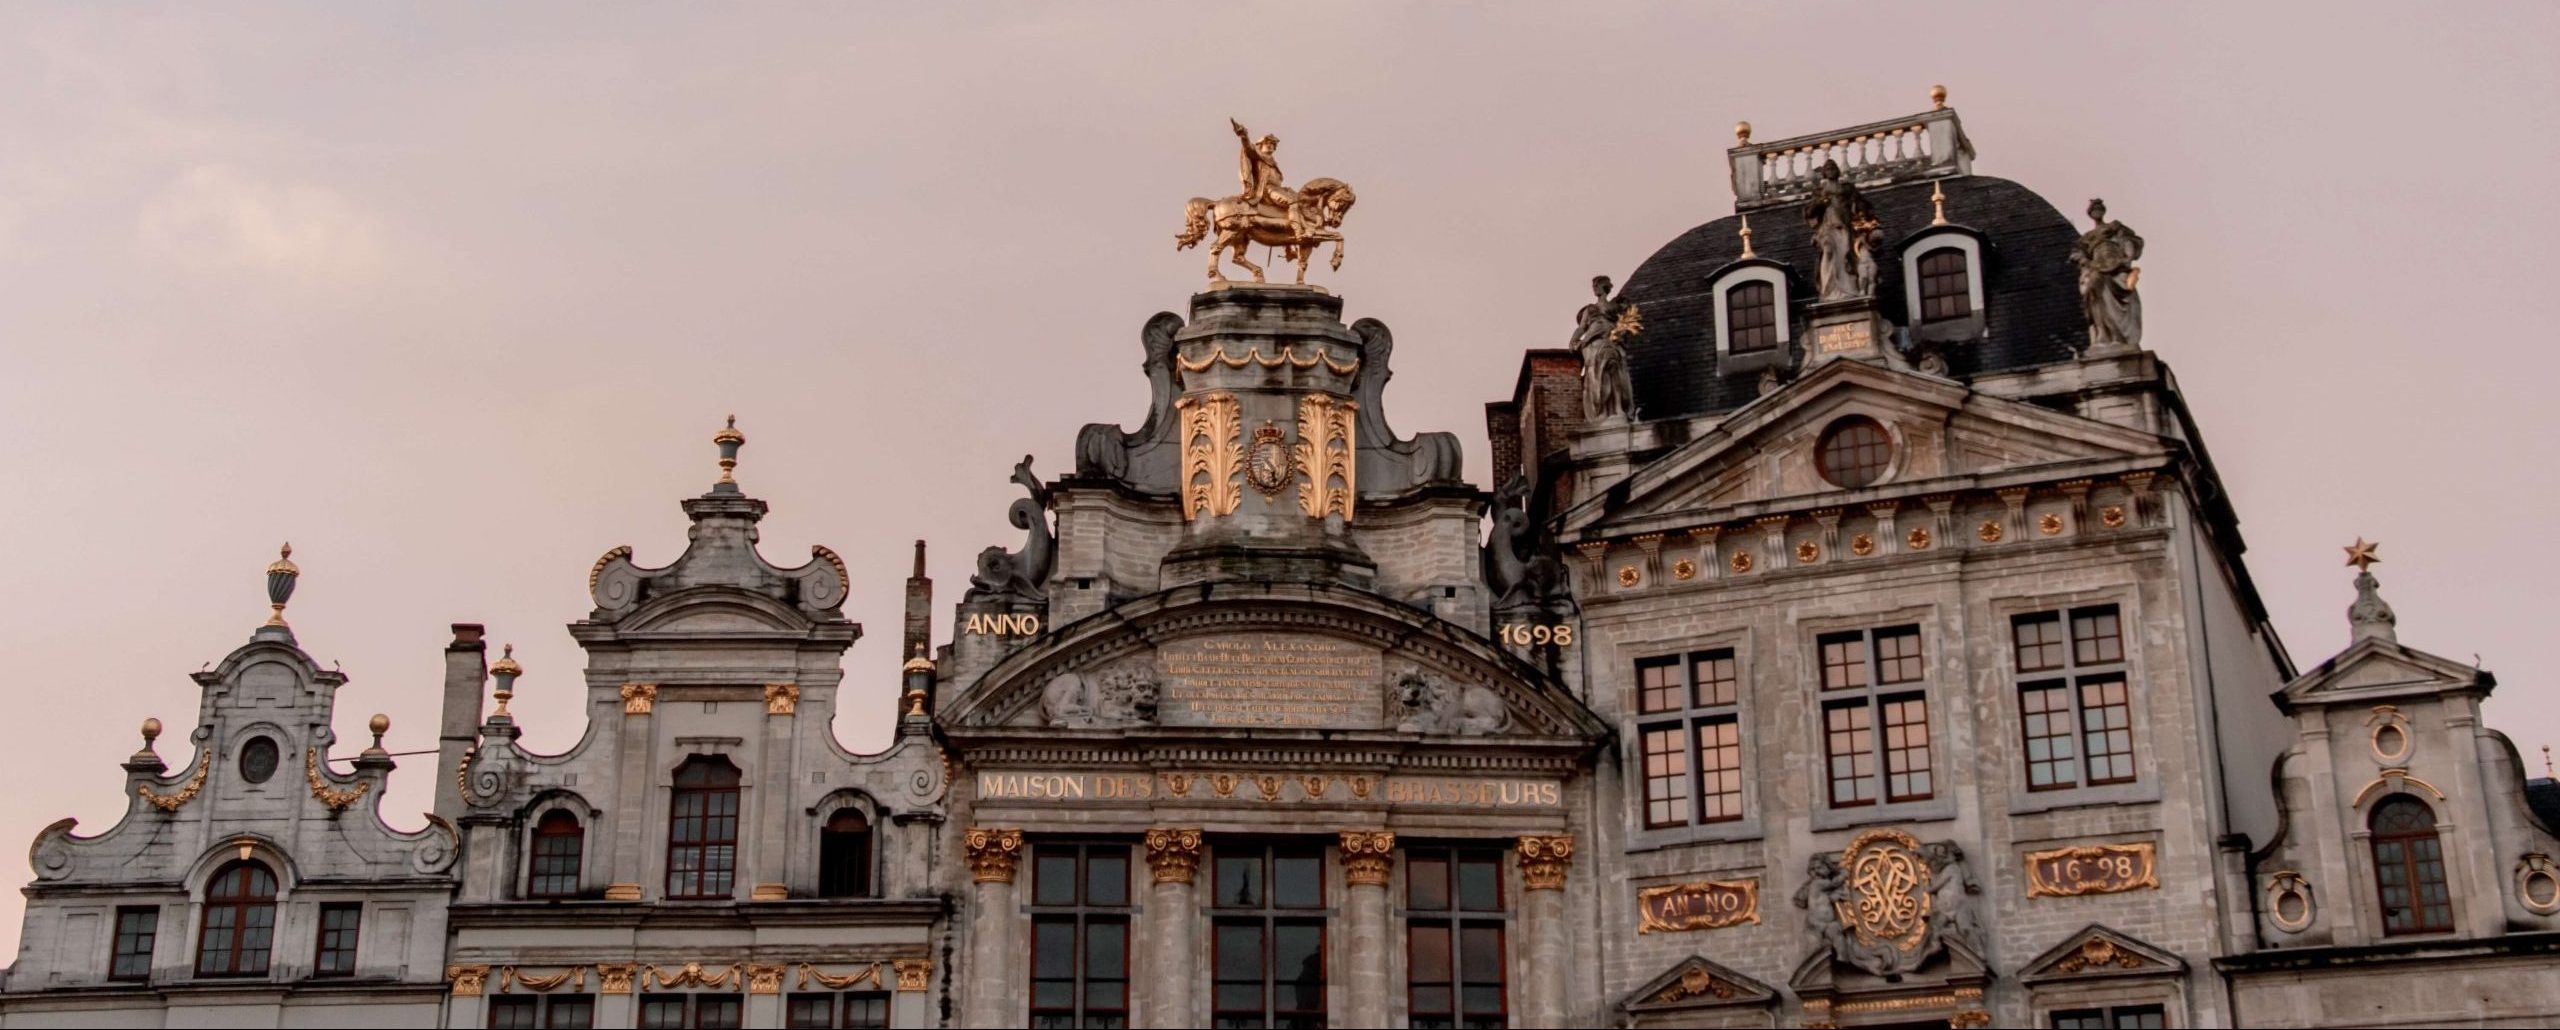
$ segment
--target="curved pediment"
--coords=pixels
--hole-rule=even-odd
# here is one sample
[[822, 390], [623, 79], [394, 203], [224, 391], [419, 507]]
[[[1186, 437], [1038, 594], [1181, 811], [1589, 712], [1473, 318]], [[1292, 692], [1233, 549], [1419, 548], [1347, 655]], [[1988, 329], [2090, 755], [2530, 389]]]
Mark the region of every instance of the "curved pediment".
[[1362, 591], [1316, 585], [1240, 583], [1175, 588], [1068, 625], [1005, 659], [943, 710], [945, 729], [964, 734], [975, 728], [1138, 731], [1362, 731], [1430, 737], [1591, 740], [1606, 735], [1606, 725], [1540, 671], [1459, 626]]

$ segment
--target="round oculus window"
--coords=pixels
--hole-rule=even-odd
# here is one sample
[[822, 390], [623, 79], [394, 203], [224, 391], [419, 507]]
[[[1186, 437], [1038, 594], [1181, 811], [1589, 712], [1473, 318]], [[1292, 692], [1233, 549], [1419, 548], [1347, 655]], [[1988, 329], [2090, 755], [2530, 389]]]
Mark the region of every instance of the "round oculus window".
[[239, 760], [240, 775], [248, 782], [254, 784], [264, 782], [273, 776], [279, 766], [279, 751], [276, 743], [270, 737], [261, 736], [252, 738], [243, 745]]
[[1885, 476], [1892, 460], [1892, 443], [1884, 429], [1874, 420], [1861, 416], [1850, 416], [1836, 421], [1823, 432], [1817, 447], [1817, 467], [1822, 476], [1836, 486], [1854, 489], [1874, 484]]

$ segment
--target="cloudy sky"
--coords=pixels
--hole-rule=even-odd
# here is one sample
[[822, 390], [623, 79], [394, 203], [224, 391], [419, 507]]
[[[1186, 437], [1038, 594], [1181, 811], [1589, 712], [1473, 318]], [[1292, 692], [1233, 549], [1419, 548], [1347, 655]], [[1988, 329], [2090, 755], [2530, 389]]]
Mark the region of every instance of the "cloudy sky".
[[[584, 613], [587, 565], [617, 543], [654, 566], [682, 550], [681, 499], [712, 480], [710, 433], [733, 411], [750, 438], [739, 479], [772, 505], [763, 550], [788, 565], [825, 542], [853, 567], [851, 614], [874, 634], [853, 652], [841, 736], [863, 748], [884, 740], [893, 698], [898, 598], [912, 540], [926, 536], [946, 605], [980, 546], [1019, 539], [1003, 520], [1015, 458], [1065, 470], [1077, 425], [1140, 417], [1137, 330], [1150, 313], [1183, 305], [1201, 258], [1171, 249], [1184, 198], [1233, 190], [1232, 115], [1280, 137], [1291, 178], [1341, 177], [1361, 192], [1337, 292], [1397, 330], [1396, 426], [1459, 431], [1482, 478], [1482, 403], [1506, 396], [1522, 348], [1561, 345], [1592, 273], [1625, 274], [1674, 235], [1731, 208], [1722, 153], [1739, 118], [1769, 139], [1919, 111], [1942, 81], [1980, 150], [1976, 171], [2023, 181], [2074, 213], [2093, 194], [2146, 236], [2146, 342], [2176, 367], [2241, 510], [2251, 563], [2293, 655], [2309, 666], [2345, 644], [2346, 541], [2377, 537], [2404, 641], [2499, 672], [2488, 717], [2532, 757], [2560, 736], [2547, 625], [2560, 548], [2524, 529], [2556, 504], [2550, 273], [2560, 221], [2547, 173], [2560, 165], [2560, 5], [2467, 6], [2417, 20], [2407, 5], [1397, 5], [1285, 5], [905, 5], [789, 11], [667, 6], [8, 6], [0, 9], [0, 460], [9, 573], [0, 644], [19, 732], [0, 753], [0, 850], [68, 814], [96, 833], [119, 816], [122, 761], [145, 715], [171, 723], [161, 754], [181, 766], [198, 695], [186, 674], [243, 642], [265, 615], [260, 571], [287, 538], [305, 574], [291, 616], [306, 649], [349, 673], [335, 725], [345, 752], [384, 711], [395, 752], [430, 748], [446, 625], [476, 620], [519, 649], [527, 744], [556, 751], [578, 738], [578, 652], [561, 627]], [[431, 757], [404, 758], [383, 811], [406, 828], [430, 802]], [[17, 935], [17, 895], [0, 891], [0, 944]]]

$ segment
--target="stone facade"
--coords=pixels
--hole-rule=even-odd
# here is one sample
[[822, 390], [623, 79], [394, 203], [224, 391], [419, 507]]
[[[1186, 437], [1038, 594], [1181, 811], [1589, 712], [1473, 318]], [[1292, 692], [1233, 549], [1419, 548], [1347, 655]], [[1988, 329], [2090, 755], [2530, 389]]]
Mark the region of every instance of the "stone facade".
[[[507, 702], [547, 681], [459, 624], [447, 652], [434, 816], [413, 835], [371, 817], [392, 758], [373, 747], [336, 772], [326, 726], [341, 676], [312, 666], [280, 619], [296, 570], [270, 570], [277, 619], [210, 672], [192, 760], [173, 774], [147, 742], [125, 765], [129, 815], [95, 838], [53, 826], [36, 841], [24, 947], [0, 997], [0, 1024], [507, 1026], [1975, 1026], [2546, 1025], [2560, 1015], [2560, 793], [2479, 720], [2491, 675], [2402, 645], [2361, 541], [2348, 650], [2301, 671], [2265, 620], [2226, 493], [2166, 364], [2138, 336], [2137, 237], [2117, 223], [2083, 236], [2032, 191], [1972, 173], [1973, 143], [1943, 106], [1913, 117], [1732, 150], [1736, 212], [1676, 237], [1576, 328], [1577, 349], [1605, 337], [1632, 369], [1632, 409], [1587, 419], [1581, 349], [1528, 350], [1512, 397], [1487, 406], [1493, 491], [1464, 482], [1454, 435], [1399, 436], [1386, 418], [1393, 334], [1318, 288], [1227, 284], [1141, 326], [1148, 406], [1138, 426], [1086, 426], [1063, 476], [1015, 467], [1017, 547], [987, 547], [939, 642], [920, 541], [902, 628], [897, 736], [880, 754], [851, 754], [828, 733], [856, 627], [833, 551], [778, 568], [755, 548], [764, 506], [733, 482], [743, 434], [720, 431], [721, 479], [682, 506], [692, 525], [683, 554], [655, 569], [615, 547], [590, 572], [584, 738], [557, 756], [525, 751]], [[2109, 332], [2092, 335], [2082, 301], [2093, 245], [2107, 253]]]

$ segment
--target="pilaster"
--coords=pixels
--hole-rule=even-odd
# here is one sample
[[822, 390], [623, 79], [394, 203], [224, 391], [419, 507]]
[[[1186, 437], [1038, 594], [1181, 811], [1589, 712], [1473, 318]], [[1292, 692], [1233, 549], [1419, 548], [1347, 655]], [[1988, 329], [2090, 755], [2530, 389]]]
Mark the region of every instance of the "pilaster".
[[1389, 1026], [1388, 931], [1387, 888], [1391, 878], [1395, 835], [1386, 830], [1348, 830], [1340, 832], [1340, 852], [1346, 887], [1343, 913], [1345, 988], [1340, 1011], [1343, 1025], [1365, 1027]]

